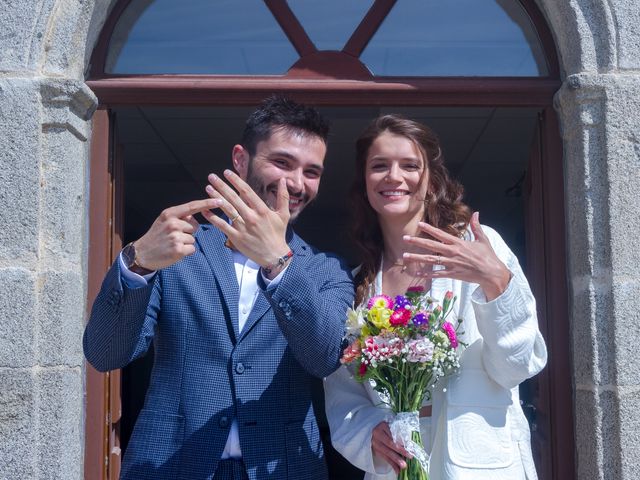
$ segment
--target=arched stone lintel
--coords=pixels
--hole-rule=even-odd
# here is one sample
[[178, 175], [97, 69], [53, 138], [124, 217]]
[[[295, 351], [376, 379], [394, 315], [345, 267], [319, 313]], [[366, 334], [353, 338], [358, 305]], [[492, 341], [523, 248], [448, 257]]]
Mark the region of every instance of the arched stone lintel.
[[[559, 2], [555, 0], [535, 0], [547, 20], [557, 45], [562, 71], [565, 76], [582, 72], [607, 72], [618, 68], [631, 69], [640, 69], [640, 31], [634, 22], [640, 22], [640, 12], [633, 13], [632, 7], [633, 1], [613, 0], [573, 0]], [[40, 64], [44, 73], [78, 79], [83, 78], [88, 70], [91, 55], [101, 29], [117, 0], [97, 0], [80, 3], [70, 0], [58, 0], [50, 11], [46, 37], [42, 45]]]

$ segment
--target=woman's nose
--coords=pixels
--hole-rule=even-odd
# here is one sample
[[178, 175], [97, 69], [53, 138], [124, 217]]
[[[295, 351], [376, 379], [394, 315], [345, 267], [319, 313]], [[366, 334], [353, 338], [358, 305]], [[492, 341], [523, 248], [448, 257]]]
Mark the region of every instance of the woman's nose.
[[388, 182], [400, 181], [400, 169], [398, 164], [394, 163], [390, 166], [390, 167], [386, 177], [384, 179]]

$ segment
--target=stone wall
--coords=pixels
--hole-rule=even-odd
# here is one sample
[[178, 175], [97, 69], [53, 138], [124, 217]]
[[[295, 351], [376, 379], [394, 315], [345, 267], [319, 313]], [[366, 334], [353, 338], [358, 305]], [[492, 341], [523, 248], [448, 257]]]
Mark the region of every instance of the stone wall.
[[640, 218], [640, 4], [634, 1], [593, 1], [542, 2], [559, 47], [565, 76], [563, 86], [556, 99], [561, 120], [564, 149], [568, 280], [572, 339], [575, 401], [576, 470], [578, 479], [629, 480], [637, 478], [640, 467], [640, 363], [637, 338], [640, 331], [640, 261], [634, 229]]
[[[85, 36], [94, 6], [90, 1], [2, 1], [0, 12], [0, 316], [0, 468], [0, 479], [79, 479], [83, 477], [84, 423], [84, 364], [81, 343], [85, 306], [86, 275], [89, 120], [98, 101], [83, 81]], [[82, 55], [76, 55], [77, 45], [82, 45]]]
[[[84, 378], [81, 337], [85, 309], [89, 155], [90, 118], [97, 102], [83, 82], [92, 49], [114, 0], [4, 0], [0, 6], [0, 319], [0, 479], [80, 479], [83, 475], [84, 421]], [[640, 466], [640, 363], [636, 338], [640, 338], [640, 258], [634, 231], [640, 216], [640, 5], [634, 0], [537, 0], [555, 36], [565, 82], [557, 97], [565, 154], [568, 280], [574, 368], [576, 450], [578, 478], [635, 480]]]

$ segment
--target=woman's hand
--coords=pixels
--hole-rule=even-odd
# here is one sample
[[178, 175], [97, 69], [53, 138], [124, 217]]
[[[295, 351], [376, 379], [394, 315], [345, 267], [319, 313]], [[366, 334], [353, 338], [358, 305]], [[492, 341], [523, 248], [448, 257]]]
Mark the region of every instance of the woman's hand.
[[466, 241], [445, 232], [426, 223], [419, 222], [419, 230], [431, 236], [434, 240], [411, 236], [405, 236], [404, 240], [410, 244], [424, 249], [429, 252], [424, 254], [412, 253], [404, 253], [403, 262], [415, 262], [425, 264], [429, 266], [440, 265], [445, 268], [437, 270], [430, 269], [418, 272], [417, 276], [436, 278], [450, 278], [479, 284], [489, 301], [493, 300], [503, 293], [507, 287], [512, 274], [496, 255], [488, 239], [483, 232], [479, 222], [479, 215], [476, 211], [471, 217], [470, 226], [475, 237], [475, 241]]
[[403, 469], [407, 467], [405, 457], [412, 457], [409, 453], [405, 451], [403, 447], [394, 443], [388, 423], [382, 420], [373, 430], [371, 443], [373, 454], [381, 458], [391, 465], [397, 475]]

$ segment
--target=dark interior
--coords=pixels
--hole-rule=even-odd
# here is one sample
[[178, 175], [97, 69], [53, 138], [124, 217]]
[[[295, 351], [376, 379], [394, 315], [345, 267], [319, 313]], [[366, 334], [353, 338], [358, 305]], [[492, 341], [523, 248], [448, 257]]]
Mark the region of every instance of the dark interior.
[[[349, 217], [348, 192], [353, 176], [354, 142], [371, 118], [384, 113], [400, 113], [431, 126], [440, 137], [449, 171], [465, 185], [467, 203], [481, 214], [481, 222], [495, 228], [518, 256], [526, 272], [523, 188], [532, 141], [538, 120], [538, 108], [441, 107], [322, 107], [321, 111], [331, 120], [332, 131], [318, 200], [302, 214], [296, 225], [296, 231], [304, 238], [321, 249], [340, 253], [355, 267], [356, 261], [348, 241]], [[238, 142], [247, 116], [254, 107], [132, 107], [112, 109], [116, 119], [116, 151], [124, 164], [124, 244], [140, 237], [163, 208], [204, 197], [207, 173], [218, 173], [231, 166], [231, 148]], [[123, 382], [121, 440], [124, 450], [144, 398], [152, 359], [150, 354], [123, 370]], [[355, 479], [358, 475], [330, 449], [326, 421], [320, 418], [332, 479]], [[317, 412], [323, 413], [321, 383], [317, 382]], [[521, 385], [524, 403], [528, 403], [528, 384]]]

